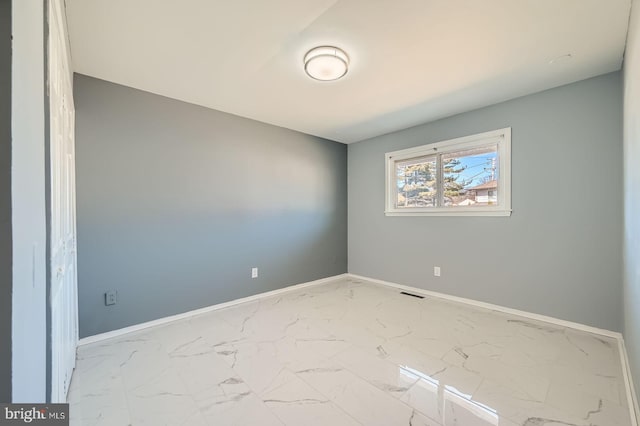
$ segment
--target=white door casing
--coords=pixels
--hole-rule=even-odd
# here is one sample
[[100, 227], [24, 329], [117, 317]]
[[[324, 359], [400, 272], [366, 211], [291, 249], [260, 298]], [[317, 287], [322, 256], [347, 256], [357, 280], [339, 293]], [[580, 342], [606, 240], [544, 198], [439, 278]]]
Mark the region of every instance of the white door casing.
[[75, 174], [75, 140], [74, 136], [75, 118], [72, 83], [73, 76], [70, 57], [63, 0], [48, 0], [49, 21], [49, 56], [48, 77], [50, 108], [50, 183], [51, 221], [50, 225], [51, 281], [50, 297], [51, 309], [51, 379], [51, 402], [57, 403], [66, 402], [68, 389], [75, 364], [78, 335], [76, 231]]

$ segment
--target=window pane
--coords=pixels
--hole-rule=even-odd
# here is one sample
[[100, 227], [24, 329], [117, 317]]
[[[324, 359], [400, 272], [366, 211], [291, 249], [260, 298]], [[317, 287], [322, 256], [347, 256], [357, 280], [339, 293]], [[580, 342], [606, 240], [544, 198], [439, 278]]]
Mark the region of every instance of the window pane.
[[425, 156], [416, 158], [395, 162], [396, 188], [396, 208], [421, 207], [435, 207], [437, 202], [436, 167], [436, 156]]
[[492, 144], [486, 146], [444, 154], [442, 155], [443, 169], [443, 186], [444, 192], [443, 205], [452, 207], [469, 206], [481, 206], [498, 205], [498, 184], [499, 166], [497, 144]]
[[453, 139], [386, 153], [385, 158], [386, 180], [385, 203], [385, 215], [390, 216], [511, 216], [511, 166], [510, 162], [511, 140], [511, 128], [505, 128], [489, 132]]

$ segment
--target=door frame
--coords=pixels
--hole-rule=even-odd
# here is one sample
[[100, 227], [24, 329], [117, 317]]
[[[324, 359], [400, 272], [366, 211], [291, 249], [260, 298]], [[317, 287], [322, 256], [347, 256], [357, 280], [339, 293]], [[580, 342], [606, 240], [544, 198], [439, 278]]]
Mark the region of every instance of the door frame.
[[[48, 322], [47, 345], [48, 401], [56, 403], [65, 403], [75, 363], [75, 356], [78, 340], [78, 304], [76, 244], [77, 240], [75, 196], [75, 116], [73, 102], [73, 76], [64, 2], [60, 0], [47, 0], [45, 4], [46, 22], [46, 76], [47, 80], [46, 119], [46, 134], [47, 224], [47, 314]], [[69, 261], [73, 267], [68, 269]]]

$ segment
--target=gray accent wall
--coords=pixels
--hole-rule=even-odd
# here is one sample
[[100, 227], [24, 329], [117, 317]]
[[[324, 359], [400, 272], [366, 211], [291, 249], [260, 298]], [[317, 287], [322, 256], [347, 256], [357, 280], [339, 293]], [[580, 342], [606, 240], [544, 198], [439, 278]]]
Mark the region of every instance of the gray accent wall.
[[640, 384], [640, 228], [640, 82], [637, 78], [640, 74], [640, 2], [635, 0], [633, 4], [624, 62], [624, 156], [625, 160], [624, 175], [624, 205], [625, 209], [624, 232], [624, 337], [635, 384], [637, 391]]
[[[345, 273], [347, 269], [347, 149], [345, 145], [159, 96], [81, 75], [75, 76], [78, 257], [80, 337], [84, 337], [287, 286]], [[117, 290], [117, 305], [104, 306], [104, 293], [108, 290]], [[251, 267], [259, 267], [259, 278], [251, 279]]]
[[11, 0], [0, 0], [0, 402], [11, 402], [11, 351], [12, 279], [12, 233], [11, 210]]
[[[621, 330], [622, 248], [622, 95], [621, 74], [616, 72], [353, 144], [348, 146], [349, 240], [349, 273], [380, 279], [546, 315], [612, 330]], [[385, 217], [384, 212], [385, 170], [384, 153], [497, 129], [512, 127], [512, 215], [508, 217]], [[433, 277], [433, 266], [442, 267], [442, 277]]]

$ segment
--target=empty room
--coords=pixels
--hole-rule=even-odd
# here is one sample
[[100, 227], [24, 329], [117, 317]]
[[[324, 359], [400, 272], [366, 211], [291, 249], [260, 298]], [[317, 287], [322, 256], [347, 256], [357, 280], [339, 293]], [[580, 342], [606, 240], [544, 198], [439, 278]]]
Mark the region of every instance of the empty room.
[[640, 0], [154, 0], [0, 0], [0, 424], [259, 426], [337, 425], [488, 426], [640, 426], [636, 388], [640, 383], [640, 109]]

